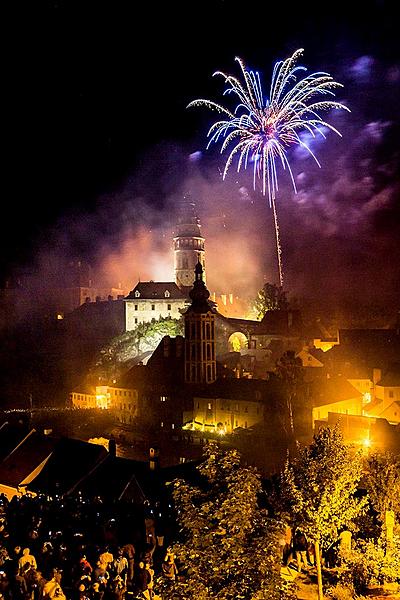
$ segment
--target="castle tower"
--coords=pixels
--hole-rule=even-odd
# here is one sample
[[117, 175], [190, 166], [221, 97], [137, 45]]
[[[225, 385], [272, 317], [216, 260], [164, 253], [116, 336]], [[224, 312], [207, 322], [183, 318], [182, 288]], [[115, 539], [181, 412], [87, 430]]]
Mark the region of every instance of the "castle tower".
[[174, 258], [175, 282], [182, 292], [188, 294], [193, 284], [193, 272], [197, 263], [201, 263], [204, 273], [205, 269], [205, 253], [204, 244], [205, 240], [201, 233], [200, 221], [195, 212], [195, 205], [190, 199], [189, 194], [184, 196], [180, 217], [178, 219], [176, 235], [174, 238]]
[[208, 301], [210, 294], [203, 280], [203, 267], [199, 261], [195, 267], [195, 280], [192, 289], [189, 294], [192, 301], [184, 316], [185, 322], [185, 383], [211, 383], [215, 381], [216, 377], [216, 351], [215, 328], [215, 315]]

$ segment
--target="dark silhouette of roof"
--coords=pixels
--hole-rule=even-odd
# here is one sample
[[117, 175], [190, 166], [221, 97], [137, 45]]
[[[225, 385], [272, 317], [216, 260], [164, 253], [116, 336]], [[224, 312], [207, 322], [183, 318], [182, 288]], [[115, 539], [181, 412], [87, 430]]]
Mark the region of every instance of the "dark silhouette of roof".
[[76, 488], [74, 491], [80, 491], [86, 495], [94, 497], [99, 495], [104, 501], [128, 500], [141, 505], [146, 498], [146, 494], [139, 482], [149, 473], [149, 467], [148, 463], [114, 456], [109, 454], [104, 460], [100, 462]]
[[348, 400], [361, 397], [362, 395], [355, 387], [351, 385], [345, 377], [337, 376], [323, 379], [321, 378], [317, 379], [311, 383], [311, 393], [313, 405], [315, 407], [345, 400]]
[[55, 440], [37, 432], [33, 429], [23, 441], [12, 450], [0, 465], [0, 483], [16, 488], [20, 484], [47, 458], [50, 456], [54, 449], [56, 442]]
[[257, 329], [254, 333], [261, 335], [279, 335], [287, 337], [298, 337], [304, 335], [304, 327], [300, 311], [298, 310], [292, 310], [271, 310], [266, 312]]
[[24, 424], [17, 424], [13, 425], [6, 421], [0, 426], [0, 460], [4, 460], [11, 451], [15, 449], [18, 444], [29, 434], [30, 430], [31, 429]]
[[[134, 300], [136, 301], [145, 299], [146, 300], [162, 299], [163, 300], [168, 301], [168, 299], [175, 300], [175, 299], [184, 300], [186, 297], [181, 291], [175, 282], [158, 282], [151, 281], [147, 282], [139, 282], [124, 300]], [[136, 297], [134, 292], [139, 292], [140, 296]], [[168, 292], [167, 296], [164, 295]]]
[[397, 361], [400, 354], [400, 335], [393, 329], [368, 329], [364, 330], [356, 329], [350, 330], [339, 330], [339, 345], [335, 346], [325, 353], [328, 361], [331, 366], [343, 370], [347, 369], [350, 377], [367, 376], [371, 378], [373, 368], [387, 369], [390, 364]]
[[395, 364], [390, 367], [384, 374], [382, 378], [378, 381], [376, 385], [384, 387], [400, 387], [400, 364]]
[[108, 456], [107, 450], [102, 446], [85, 442], [80, 440], [67, 438], [60, 438], [55, 446], [54, 451], [48, 462], [40, 473], [28, 487], [35, 492], [63, 495], [69, 493], [79, 485], [98, 464]]

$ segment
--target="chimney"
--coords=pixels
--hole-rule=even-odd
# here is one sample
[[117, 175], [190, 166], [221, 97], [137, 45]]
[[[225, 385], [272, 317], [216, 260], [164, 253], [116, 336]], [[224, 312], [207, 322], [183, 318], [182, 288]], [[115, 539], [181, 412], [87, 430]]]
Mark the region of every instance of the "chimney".
[[379, 382], [382, 377], [382, 374], [381, 369], [377, 368], [373, 368], [373, 384], [375, 385]]

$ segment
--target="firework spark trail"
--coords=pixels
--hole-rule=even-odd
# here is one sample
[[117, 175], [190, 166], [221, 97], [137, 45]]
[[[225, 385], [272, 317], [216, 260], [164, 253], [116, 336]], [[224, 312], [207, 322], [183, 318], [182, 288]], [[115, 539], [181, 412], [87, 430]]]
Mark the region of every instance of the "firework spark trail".
[[280, 243], [276, 204], [276, 194], [278, 190], [278, 179], [277, 164], [288, 170], [295, 193], [297, 193], [296, 185], [287, 154], [288, 149], [295, 144], [305, 149], [320, 167], [319, 161], [308, 145], [299, 136], [303, 133], [309, 133], [314, 139], [318, 133], [325, 139], [324, 128], [330, 130], [341, 136], [338, 130], [321, 118], [320, 113], [332, 109], [343, 109], [350, 112], [346, 106], [329, 98], [321, 98], [321, 96], [335, 97], [334, 90], [343, 86], [325, 72], [317, 72], [305, 75], [306, 68], [296, 64], [303, 52], [303, 48], [294, 52], [292, 56], [275, 64], [272, 76], [269, 97], [264, 97], [259, 73], [247, 70], [242, 60], [237, 58], [243, 78], [243, 84], [236, 78], [219, 71], [213, 74], [224, 77], [227, 86], [223, 95], [233, 94], [239, 102], [233, 111], [213, 101], [205, 99], [198, 99], [189, 103], [188, 107], [205, 106], [222, 114], [225, 118], [214, 123], [208, 131], [209, 140], [207, 148], [214, 143], [221, 143], [221, 153], [229, 152], [223, 172], [223, 180], [236, 157], [237, 159], [237, 172], [248, 167], [249, 162], [253, 162], [253, 185], [255, 190], [257, 178], [262, 180], [262, 195], [268, 194], [270, 206], [273, 210], [280, 284], [283, 285], [282, 254]]

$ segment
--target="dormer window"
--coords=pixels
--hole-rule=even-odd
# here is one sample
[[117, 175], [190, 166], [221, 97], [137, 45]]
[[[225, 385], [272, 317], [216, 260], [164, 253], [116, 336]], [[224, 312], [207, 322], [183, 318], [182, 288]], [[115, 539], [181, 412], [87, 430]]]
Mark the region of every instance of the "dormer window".
[[168, 298], [170, 297], [170, 293], [167, 289], [164, 294], [165, 297]]
[[137, 289], [135, 292], [135, 297], [138, 298], [140, 297], [140, 293]]

